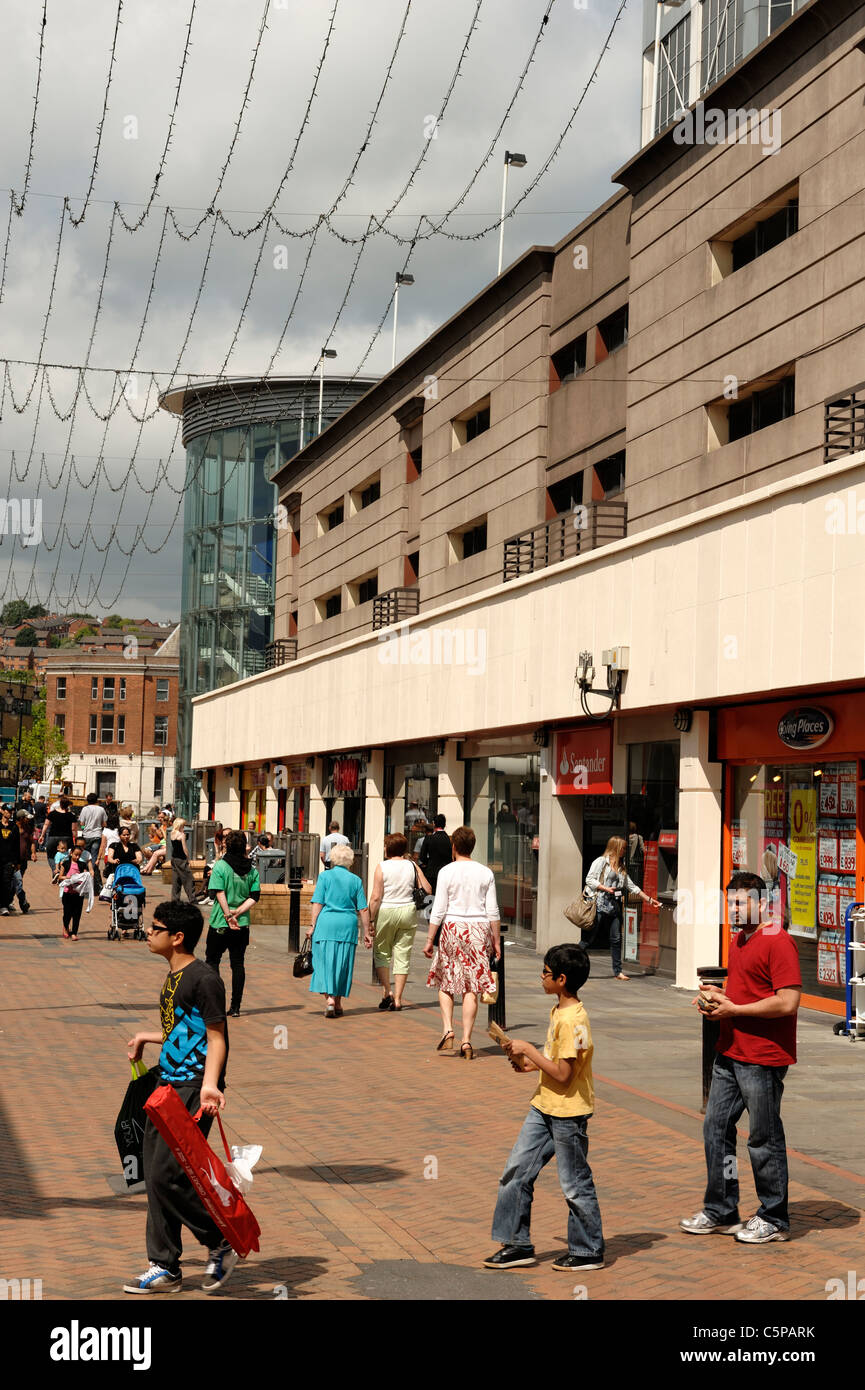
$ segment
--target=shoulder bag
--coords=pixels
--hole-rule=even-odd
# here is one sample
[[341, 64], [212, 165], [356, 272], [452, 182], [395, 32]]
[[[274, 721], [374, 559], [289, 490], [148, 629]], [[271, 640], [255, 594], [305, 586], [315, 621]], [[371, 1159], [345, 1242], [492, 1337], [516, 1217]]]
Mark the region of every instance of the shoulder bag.
[[[587, 895], [586, 889], [584, 889], [582, 895], [570, 903], [564, 910], [565, 917], [574, 925], [584, 932], [588, 931], [594, 926], [597, 913], [597, 904], [596, 899]], [[601, 882], [603, 882], [606, 870], [606, 862], [601, 870]]]
[[412, 862], [414, 874], [414, 886], [412, 893], [414, 904], [417, 910], [421, 911], [425, 908], [427, 895], [420, 885], [418, 873], [417, 865]]

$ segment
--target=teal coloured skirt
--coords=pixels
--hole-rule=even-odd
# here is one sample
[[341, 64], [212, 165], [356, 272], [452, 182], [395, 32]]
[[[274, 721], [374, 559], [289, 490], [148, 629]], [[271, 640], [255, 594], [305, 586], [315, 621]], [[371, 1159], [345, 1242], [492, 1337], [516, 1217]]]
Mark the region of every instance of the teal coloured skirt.
[[309, 992], [345, 997], [350, 994], [355, 956], [357, 946], [356, 941], [349, 942], [326, 940], [319, 942], [313, 934], [312, 948], [313, 973], [310, 980]]

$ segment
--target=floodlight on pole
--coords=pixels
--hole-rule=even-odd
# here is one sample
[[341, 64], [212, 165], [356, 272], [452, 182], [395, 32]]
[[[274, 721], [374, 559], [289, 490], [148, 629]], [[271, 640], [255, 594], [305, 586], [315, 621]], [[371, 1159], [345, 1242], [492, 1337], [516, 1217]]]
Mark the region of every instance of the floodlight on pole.
[[320, 380], [319, 393], [318, 426], [317, 434], [320, 434], [322, 430], [323, 408], [324, 359], [332, 359], [337, 357], [337, 351], [323, 347], [321, 351], [319, 362], [319, 376]]
[[503, 181], [500, 228], [497, 274], [501, 274], [503, 257], [504, 222], [505, 218], [508, 171], [510, 166], [517, 168], [524, 168], [527, 162], [525, 154], [506, 151], [504, 157]]
[[396, 356], [398, 308], [399, 289], [401, 285], [409, 286], [414, 284], [414, 276], [410, 274], [405, 274], [398, 271], [395, 276], [394, 309], [392, 353], [392, 370], [395, 366]]

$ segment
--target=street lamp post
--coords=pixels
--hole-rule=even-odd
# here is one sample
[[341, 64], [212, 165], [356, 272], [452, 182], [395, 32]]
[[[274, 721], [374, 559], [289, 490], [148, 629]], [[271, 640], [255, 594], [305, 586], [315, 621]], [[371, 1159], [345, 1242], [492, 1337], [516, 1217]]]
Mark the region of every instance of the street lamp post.
[[317, 433], [320, 434], [322, 430], [323, 412], [324, 360], [336, 358], [337, 351], [323, 347], [321, 351], [319, 362], [319, 397], [318, 420], [318, 428]]
[[19, 722], [16, 759], [15, 789], [17, 797], [21, 771], [21, 748], [23, 729], [23, 717], [32, 713], [32, 701], [15, 695], [12, 686], [9, 685], [3, 702], [4, 712], [11, 715], [17, 714]]
[[399, 289], [401, 285], [409, 286], [414, 284], [414, 276], [397, 272], [395, 278], [394, 309], [392, 355], [392, 370], [395, 366], [396, 358], [398, 307]]
[[503, 256], [504, 222], [505, 218], [508, 175], [509, 167], [524, 168], [527, 162], [525, 155], [520, 153], [513, 153], [505, 150], [504, 163], [502, 196], [497, 274], [501, 275]]

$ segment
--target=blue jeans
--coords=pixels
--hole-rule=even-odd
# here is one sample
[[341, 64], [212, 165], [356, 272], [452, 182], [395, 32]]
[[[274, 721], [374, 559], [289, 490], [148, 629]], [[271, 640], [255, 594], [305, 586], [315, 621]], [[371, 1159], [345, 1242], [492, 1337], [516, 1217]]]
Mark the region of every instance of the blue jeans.
[[743, 1063], [720, 1054], [715, 1057], [710, 1091], [703, 1129], [708, 1179], [703, 1209], [713, 1221], [728, 1225], [738, 1220], [739, 1183], [736, 1174], [736, 1124], [746, 1108], [749, 1115], [748, 1147], [756, 1190], [760, 1203], [757, 1215], [780, 1229], [789, 1230], [788, 1201], [788, 1174], [784, 1131], [780, 1116], [780, 1105], [787, 1068]]
[[620, 909], [617, 907], [612, 913], [596, 911], [596, 935], [604, 925], [609, 925], [609, 942], [611, 957], [612, 973], [615, 977], [622, 972], [622, 921]]
[[531, 1106], [501, 1177], [492, 1228], [492, 1237], [503, 1245], [531, 1248], [530, 1223], [534, 1184], [542, 1169], [555, 1154], [560, 1184], [568, 1206], [568, 1253], [587, 1259], [603, 1256], [604, 1244], [600, 1210], [588, 1161], [587, 1116], [559, 1117], [547, 1115]]

